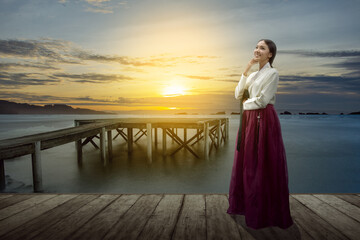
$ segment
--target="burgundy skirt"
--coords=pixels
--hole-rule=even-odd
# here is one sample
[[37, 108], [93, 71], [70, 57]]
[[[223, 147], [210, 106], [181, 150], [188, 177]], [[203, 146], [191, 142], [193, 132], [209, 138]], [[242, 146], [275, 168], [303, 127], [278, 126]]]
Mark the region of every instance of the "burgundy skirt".
[[234, 160], [230, 185], [229, 196], [229, 208], [227, 213], [245, 215], [246, 224], [250, 227], [256, 229], [273, 226], [277, 226], [281, 228], [287, 228], [293, 224], [290, 213], [289, 204], [288, 175], [285, 150], [282, 138], [279, 118], [272, 104], [268, 104], [265, 109], [249, 110], [244, 111], [242, 120], [241, 145], [239, 151], [235, 150]]

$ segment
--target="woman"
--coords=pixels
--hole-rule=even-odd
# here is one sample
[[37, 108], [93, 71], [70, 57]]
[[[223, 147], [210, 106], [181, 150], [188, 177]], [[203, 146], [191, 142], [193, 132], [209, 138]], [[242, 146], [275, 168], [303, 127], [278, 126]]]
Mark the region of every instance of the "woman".
[[[287, 228], [293, 224], [290, 214], [287, 167], [285, 151], [281, 134], [280, 123], [276, 112], [273, 105], [275, 102], [275, 95], [279, 79], [278, 71], [271, 67], [276, 54], [276, 46], [272, 40], [264, 39], [258, 42], [254, 51], [254, 56], [249, 62], [235, 90], [235, 99], [242, 99], [244, 112], [242, 117], [241, 130], [238, 134], [237, 142], [240, 141], [239, 148], [235, 150], [235, 154], [230, 185], [229, 198], [229, 208], [227, 213], [245, 215], [246, 225], [255, 229], [272, 226], [277, 226], [281, 228]], [[250, 68], [255, 64], [259, 64], [259, 71], [252, 73], [247, 77]], [[250, 97], [244, 100], [243, 95], [248, 92]]]

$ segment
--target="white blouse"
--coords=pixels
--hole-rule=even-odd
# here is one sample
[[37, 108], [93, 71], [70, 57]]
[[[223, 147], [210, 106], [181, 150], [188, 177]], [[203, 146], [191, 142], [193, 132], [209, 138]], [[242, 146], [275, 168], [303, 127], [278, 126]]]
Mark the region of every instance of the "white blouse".
[[248, 89], [250, 98], [244, 102], [243, 107], [244, 110], [249, 110], [260, 109], [265, 108], [267, 104], [275, 104], [275, 96], [279, 79], [279, 75], [277, 70], [271, 67], [268, 62], [260, 71], [253, 72], [247, 77], [242, 75], [240, 80], [238, 84], [235, 89], [235, 99], [241, 99], [245, 89]]

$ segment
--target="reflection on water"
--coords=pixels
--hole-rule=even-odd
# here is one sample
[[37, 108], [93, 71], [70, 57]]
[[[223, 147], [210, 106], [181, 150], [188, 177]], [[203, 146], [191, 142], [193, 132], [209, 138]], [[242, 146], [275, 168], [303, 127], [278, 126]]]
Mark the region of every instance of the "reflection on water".
[[[131, 156], [127, 152], [127, 145], [123, 139], [117, 138], [113, 144], [114, 157], [112, 163], [104, 167], [100, 159], [100, 152], [90, 144], [86, 145], [83, 150], [83, 166], [79, 167], [76, 159], [75, 142], [43, 151], [42, 156], [43, 184], [46, 192], [68, 193], [73, 192], [110, 193], [227, 193], [229, 184], [235, 146], [235, 139], [238, 126], [238, 116], [233, 116], [230, 120], [230, 132], [229, 141], [218, 150], [212, 149], [209, 160], [195, 158], [191, 153], [183, 149], [172, 156], [162, 157], [162, 144], [159, 139], [157, 146], [153, 146], [153, 162], [149, 163], [146, 156], [146, 138], [144, 137], [135, 144]], [[360, 180], [359, 172], [360, 168], [358, 144], [360, 140], [360, 118], [356, 117], [324, 116], [319, 117], [299, 116], [280, 116], [284, 141], [286, 147], [289, 175], [289, 187], [291, 193], [322, 193], [359, 192]], [[31, 156], [29, 155], [5, 161], [5, 171], [12, 183], [7, 186], [7, 191], [32, 192]], [[74, 118], [80, 119], [76, 116], [65, 116], [61, 119], [48, 119], [44, 117], [35, 121], [26, 121], [24, 132], [35, 131], [28, 126], [34, 126], [41, 128], [41, 124], [52, 130], [72, 126]], [[167, 142], [168, 152], [175, 150], [178, 145], [168, 138]], [[25, 125], [19, 121], [12, 121], [13, 126], [17, 127]], [[5, 129], [5, 119], [0, 119], [0, 129]], [[202, 151], [202, 145], [196, 145], [195, 150]], [[7, 134], [12, 134], [11, 128], [7, 127]], [[188, 132], [188, 139], [195, 133]], [[161, 138], [161, 130], [159, 130], [158, 138]]]

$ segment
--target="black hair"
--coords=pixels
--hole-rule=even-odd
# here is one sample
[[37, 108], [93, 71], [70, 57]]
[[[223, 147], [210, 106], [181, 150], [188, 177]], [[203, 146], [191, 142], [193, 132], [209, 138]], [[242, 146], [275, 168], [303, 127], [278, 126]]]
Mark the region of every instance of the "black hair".
[[272, 64], [275, 58], [277, 49], [276, 45], [272, 40], [266, 39], [263, 39], [259, 40], [259, 42], [262, 41], [264, 41], [268, 47], [269, 48], [269, 52], [273, 53], [272, 54], [272, 56], [269, 60], [270, 66], [273, 67]]

